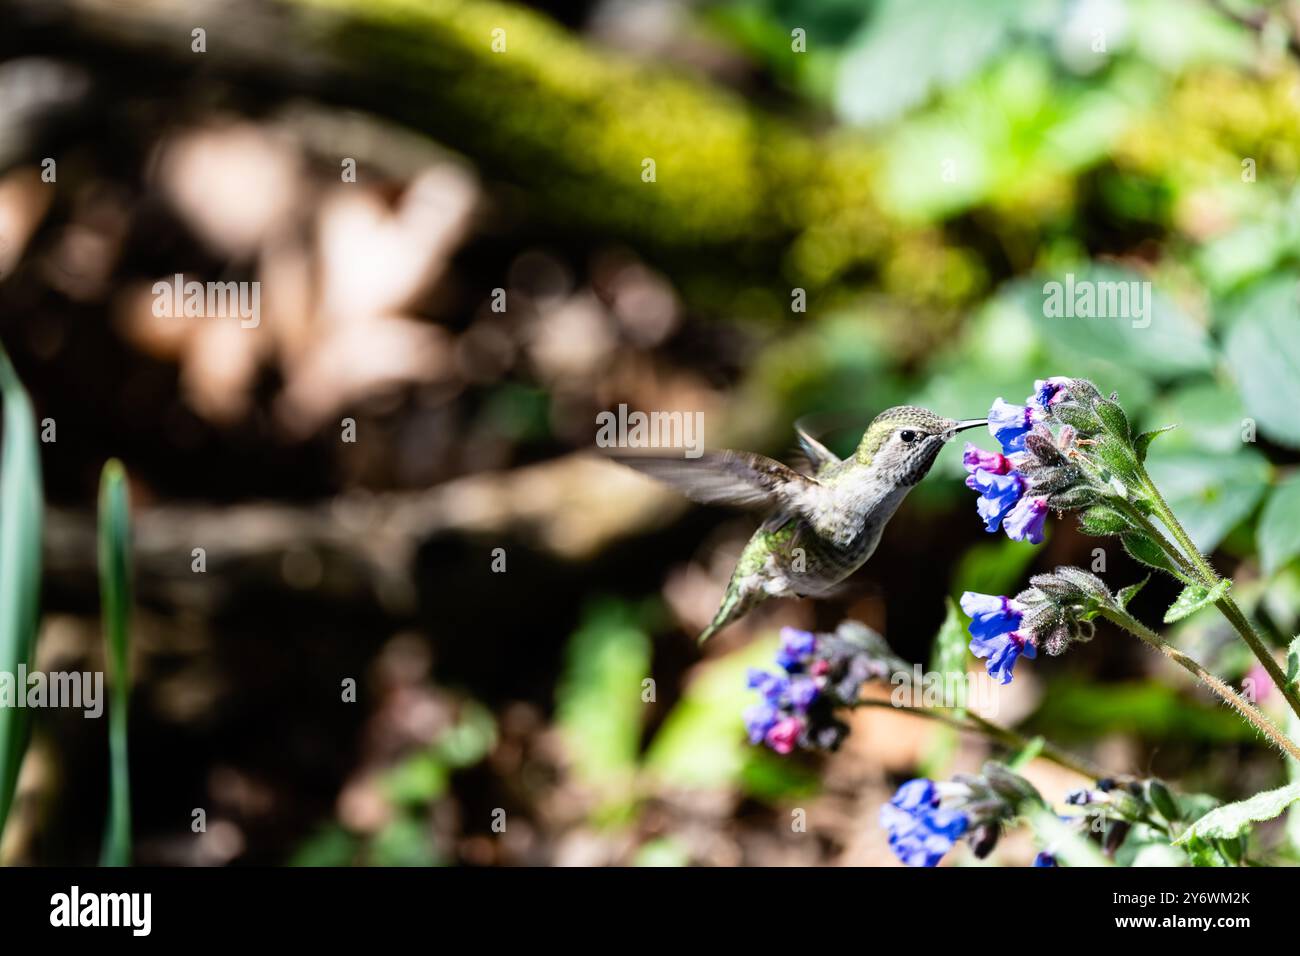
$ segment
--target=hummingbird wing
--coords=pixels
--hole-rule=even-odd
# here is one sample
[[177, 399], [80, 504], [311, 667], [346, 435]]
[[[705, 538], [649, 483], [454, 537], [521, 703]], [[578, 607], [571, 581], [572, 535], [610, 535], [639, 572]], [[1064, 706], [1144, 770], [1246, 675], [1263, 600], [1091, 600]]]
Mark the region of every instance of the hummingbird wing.
[[823, 466], [841, 463], [841, 459], [812, 435], [809, 426], [809, 419], [806, 415], [795, 422], [794, 427], [800, 448], [808, 461], [813, 473], [816, 474]]
[[698, 504], [786, 508], [805, 514], [813, 513], [824, 505], [827, 489], [816, 480], [766, 456], [742, 451], [723, 450], [705, 453], [697, 459], [669, 458], [627, 454], [612, 454], [611, 458], [676, 488]]

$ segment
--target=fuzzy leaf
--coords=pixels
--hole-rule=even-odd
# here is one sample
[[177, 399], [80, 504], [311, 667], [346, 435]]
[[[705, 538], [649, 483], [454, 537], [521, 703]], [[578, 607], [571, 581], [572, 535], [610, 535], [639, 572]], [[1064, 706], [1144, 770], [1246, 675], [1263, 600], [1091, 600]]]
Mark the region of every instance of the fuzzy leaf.
[[1157, 437], [1178, 427], [1177, 424], [1170, 424], [1157, 429], [1147, 431], [1140, 434], [1134, 439], [1133, 446], [1139, 461], [1145, 462], [1148, 449], [1152, 441]]
[[1132, 599], [1145, 585], [1150, 579], [1149, 575], [1141, 581], [1123, 588], [1115, 594], [1115, 603], [1122, 609], [1126, 609], [1128, 604]]
[[1099, 400], [1094, 405], [1094, 410], [1107, 431], [1118, 440], [1123, 443], [1127, 444], [1131, 436], [1130, 426], [1126, 415], [1121, 406], [1111, 400]]
[[1110, 435], [1100, 435], [1095, 441], [1092, 452], [1115, 474], [1128, 481], [1136, 481], [1138, 474], [1137, 461], [1127, 443]]
[[1293, 783], [1277, 789], [1261, 792], [1246, 800], [1218, 807], [1198, 819], [1174, 841], [1175, 845], [1189, 845], [1193, 839], [1207, 841], [1236, 839], [1249, 831], [1251, 825], [1275, 818], [1300, 799], [1300, 783]]
[[1188, 583], [1192, 583], [1184, 574], [1175, 567], [1157, 543], [1141, 531], [1131, 531], [1120, 536], [1126, 552], [1137, 561], [1155, 569], [1164, 571]]
[[1286, 678], [1287, 684], [1294, 684], [1300, 681], [1300, 634], [1290, 642], [1287, 654]]
[[1081, 434], [1087, 435], [1097, 431], [1099, 424], [1097, 417], [1091, 410], [1079, 405], [1067, 403], [1053, 407], [1052, 414], [1055, 419], [1076, 429]]
[[[967, 649], [969, 638], [963, 625], [963, 618], [952, 598], [947, 598], [945, 618], [935, 638], [931, 654], [930, 669], [941, 674], [965, 677], [967, 664]], [[951, 682], [957, 697], [951, 704], [958, 709], [965, 707], [965, 679]]]
[[1165, 613], [1164, 623], [1173, 623], [1189, 616], [1207, 605], [1215, 602], [1224, 596], [1232, 584], [1231, 580], [1225, 579], [1211, 589], [1195, 584], [1188, 584]]
[[1079, 515], [1079, 528], [1083, 533], [1093, 536], [1106, 536], [1124, 533], [1130, 529], [1130, 524], [1127, 518], [1119, 511], [1106, 505], [1097, 504], [1088, 508]]

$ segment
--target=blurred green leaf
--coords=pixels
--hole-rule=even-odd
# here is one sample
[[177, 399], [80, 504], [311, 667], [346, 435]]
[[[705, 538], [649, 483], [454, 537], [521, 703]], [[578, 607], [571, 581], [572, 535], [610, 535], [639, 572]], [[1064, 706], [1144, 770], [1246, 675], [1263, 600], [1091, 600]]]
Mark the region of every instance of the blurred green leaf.
[[608, 599], [587, 609], [581, 628], [569, 639], [564, 673], [557, 690], [557, 722], [577, 778], [612, 799], [627, 795], [635, 776], [646, 705], [642, 700], [642, 683], [650, 674], [650, 641], [638, 626], [630, 607]]
[[1271, 470], [1268, 461], [1255, 449], [1243, 449], [1232, 455], [1220, 456], [1184, 452], [1166, 453], [1156, 445], [1146, 465], [1148, 472], [1199, 549], [1207, 553], [1213, 550], [1233, 527], [1248, 517], [1267, 489]]
[[372, 865], [384, 867], [424, 867], [440, 865], [442, 860], [433, 843], [430, 828], [421, 818], [414, 816], [398, 816], [383, 827], [371, 842], [369, 849]]
[[851, 39], [841, 64], [836, 93], [836, 108], [840, 116], [853, 123], [877, 125], [894, 119], [929, 97], [935, 91], [955, 85], [987, 63], [1006, 43], [1021, 5], [1017, 0], [880, 0], [873, 17]]
[[1108, 734], [1137, 735], [1146, 740], [1186, 740], [1212, 744], [1253, 741], [1257, 739], [1251, 728], [1228, 710], [1190, 699], [1172, 686], [1156, 683], [1092, 684], [1077, 679], [1054, 679], [1032, 719], [1032, 728], [1055, 741], [1064, 738], [1092, 740]]
[[359, 839], [350, 833], [340, 825], [331, 823], [323, 827], [300, 845], [289, 860], [288, 865], [298, 867], [341, 867], [350, 865], [354, 862], [360, 843]]
[[382, 783], [385, 795], [395, 804], [420, 806], [426, 804], [442, 796], [446, 791], [448, 780], [447, 767], [431, 753], [421, 752], [404, 759], [384, 775]]
[[[1065, 365], [1080, 356], [1116, 365], [1131, 372], [1140, 372], [1140, 377], [1124, 376], [1125, 406], [1134, 407], [1130, 391], [1143, 378], [1167, 379], [1210, 369], [1215, 355], [1205, 328], [1190, 318], [1184, 310], [1141, 274], [1112, 266], [1083, 264], [1015, 282], [1006, 291], [1035, 325], [1063, 365], [1060, 374], [1086, 374]], [[1123, 283], [1129, 300], [1124, 316], [1086, 317], [1046, 314], [1049, 298], [1059, 293], [1062, 311], [1071, 288], [1068, 277], [1071, 273], [1077, 298], [1079, 288], [1093, 288], [1096, 310], [1102, 309], [1097, 283]], [[1114, 386], [1104, 379], [1097, 382], [1104, 389]], [[1137, 302], [1131, 297], [1135, 288], [1140, 290]]]
[[1257, 529], [1257, 541], [1259, 553], [1265, 574], [1271, 574], [1300, 554], [1300, 472], [1288, 478], [1272, 490], [1261, 514]]
[[[3, 434], [0, 446], [0, 670], [12, 675], [31, 663], [37, 633], [42, 559], [41, 546], [43, 503], [40, 462], [32, 405], [5, 352], [0, 348], [0, 397], [3, 401]], [[4, 830], [28, 739], [28, 709], [4, 705], [0, 710], [0, 836]]]
[[633, 865], [641, 867], [684, 867], [690, 865], [690, 854], [688, 848], [679, 841], [670, 837], [664, 837], [647, 842], [638, 849], [633, 860]]
[[130, 621], [132, 606], [130, 555], [130, 520], [128, 490], [125, 469], [115, 458], [105, 465], [101, 477], [99, 504], [99, 565], [101, 608], [106, 646], [107, 677], [110, 690], [109, 713], [110, 783], [109, 794], [109, 813], [101, 857], [103, 866], [129, 866], [131, 854], [131, 817], [128, 742], [128, 720], [131, 685], [130, 662]]
[[1297, 285], [1295, 279], [1278, 277], [1270, 280], [1238, 308], [1242, 313], [1230, 324], [1225, 343], [1225, 355], [1240, 390], [1248, 414], [1256, 420], [1260, 433], [1272, 440], [1292, 448], [1300, 448], [1300, 417], [1295, 414], [1300, 405], [1300, 305], [1297, 301]]
[[[965, 675], [967, 670], [969, 638], [963, 624], [963, 618], [955, 601], [950, 597], [945, 600], [945, 617], [934, 640], [930, 660], [930, 670], [945, 675]], [[965, 696], [966, 684], [964, 680], [944, 682], [953, 687], [957, 697], [949, 704], [960, 711], [966, 706]]]
[[955, 593], [959, 594], [967, 590], [987, 594], [1012, 594], [1019, 591], [1027, 569], [1032, 562], [1036, 553], [1034, 549], [1024, 547], [1021, 543], [1000, 536], [997, 540], [979, 543], [967, 549], [960, 560], [953, 575]]
[[1177, 423], [1177, 428], [1160, 438], [1159, 449], [1166, 452], [1200, 449], [1226, 454], [1239, 450], [1242, 445], [1242, 420], [1246, 413], [1236, 389], [1220, 382], [1196, 380], [1172, 390], [1157, 401], [1147, 421]]
[[1080, 835], [1075, 828], [1060, 819], [1048, 809], [1039, 808], [1030, 814], [1030, 822], [1040, 844], [1049, 848], [1059, 861], [1069, 867], [1108, 867], [1112, 865], [1103, 855], [1097, 846]]

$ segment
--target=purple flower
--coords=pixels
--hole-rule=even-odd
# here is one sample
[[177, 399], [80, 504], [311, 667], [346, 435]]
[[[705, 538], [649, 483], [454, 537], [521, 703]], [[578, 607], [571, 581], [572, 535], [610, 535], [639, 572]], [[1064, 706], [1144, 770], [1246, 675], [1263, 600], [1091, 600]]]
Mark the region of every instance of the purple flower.
[[1024, 607], [1014, 600], [1004, 596], [996, 596], [967, 591], [963, 593], [959, 603], [963, 611], [973, 619], [968, 629], [973, 637], [983, 639], [991, 638], [1014, 630], [1019, 626], [1023, 616]]
[[1060, 376], [1056, 376], [1043, 380], [1036, 380], [1034, 386], [1034, 393], [1029, 397], [1028, 402], [1045, 410], [1051, 405], [1063, 400], [1069, 396], [1065, 389], [1069, 385], [1070, 379]]
[[789, 754], [794, 748], [803, 729], [803, 722], [799, 717], [789, 716], [780, 720], [768, 729], [765, 739], [769, 746], [779, 754]]
[[1024, 451], [1024, 437], [1031, 429], [1036, 417], [1034, 407], [1008, 403], [1000, 396], [994, 403], [988, 414], [988, 427], [991, 435], [998, 440], [1007, 454]]
[[1027, 483], [1021, 474], [1013, 471], [1008, 474], [994, 474], [980, 469], [966, 478], [967, 486], [981, 493], [977, 503], [977, 512], [984, 521], [987, 532], [996, 532], [1006, 517], [1022, 499]]
[[763, 741], [768, 733], [777, 722], [780, 716], [777, 708], [767, 703], [759, 703], [745, 710], [744, 718], [749, 739], [752, 744], [757, 744]]
[[1036, 868], [1045, 867], [1057, 867], [1058, 865], [1055, 855], [1047, 851], [1041, 851], [1036, 856], [1033, 862], [1032, 866]]
[[780, 648], [777, 655], [777, 663], [787, 671], [792, 673], [802, 669], [806, 658], [813, 654], [816, 648], [816, 637], [813, 633], [786, 626], [780, 633]]
[[754, 668], [748, 670], [747, 686], [752, 689], [757, 689], [769, 705], [778, 706], [789, 689], [789, 682], [786, 677]]
[[1033, 544], [1042, 543], [1044, 526], [1048, 509], [1047, 498], [1039, 496], [1027, 496], [1020, 499], [1006, 514], [1004, 520], [1004, 527], [1008, 536], [1013, 540], [1021, 541], [1026, 540]]
[[914, 778], [900, 786], [891, 799], [888, 806], [901, 810], [912, 816], [921, 809], [932, 809], [939, 805], [940, 799], [934, 782], [927, 778]]
[[921, 778], [909, 781], [901, 786], [889, 803], [881, 807], [880, 822], [888, 830], [890, 847], [902, 862], [909, 866], [935, 866], [969, 827], [969, 817], [960, 811], [939, 808], [939, 797], [933, 781]]
[[812, 678], [801, 676], [792, 679], [789, 684], [789, 696], [791, 704], [794, 710], [800, 713], [805, 713], [817, 697], [819, 692], [816, 682]]
[[963, 464], [969, 474], [973, 475], [980, 469], [994, 475], [1008, 474], [1013, 468], [1012, 462], [1005, 456], [996, 452], [988, 452], [967, 441], [963, 454]]
[[1013, 677], [1013, 667], [1020, 655], [1033, 660], [1036, 656], [1036, 646], [1032, 639], [1015, 631], [986, 637], [974, 636], [969, 645], [971, 651], [977, 658], [987, 658], [986, 671], [1003, 685], [1010, 683]]

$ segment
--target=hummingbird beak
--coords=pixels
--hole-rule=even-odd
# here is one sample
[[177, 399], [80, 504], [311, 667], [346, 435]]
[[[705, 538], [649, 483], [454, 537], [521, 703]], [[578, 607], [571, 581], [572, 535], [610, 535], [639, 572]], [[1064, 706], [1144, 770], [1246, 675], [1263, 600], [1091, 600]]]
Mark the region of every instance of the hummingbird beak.
[[988, 425], [987, 419], [970, 419], [958, 421], [950, 433], [954, 435], [958, 432], [972, 428]]

